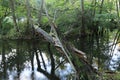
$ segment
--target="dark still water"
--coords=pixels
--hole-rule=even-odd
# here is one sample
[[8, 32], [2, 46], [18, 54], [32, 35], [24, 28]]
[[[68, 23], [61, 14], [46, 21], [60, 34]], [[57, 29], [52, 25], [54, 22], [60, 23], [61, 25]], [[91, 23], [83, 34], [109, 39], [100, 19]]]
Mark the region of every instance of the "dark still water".
[[0, 40], [0, 80], [50, 80], [69, 80], [74, 78], [74, 72], [71, 67], [71, 65], [59, 54], [61, 53], [57, 53], [56, 49], [51, 45], [48, 43], [44, 42], [40, 42], [40, 40]]

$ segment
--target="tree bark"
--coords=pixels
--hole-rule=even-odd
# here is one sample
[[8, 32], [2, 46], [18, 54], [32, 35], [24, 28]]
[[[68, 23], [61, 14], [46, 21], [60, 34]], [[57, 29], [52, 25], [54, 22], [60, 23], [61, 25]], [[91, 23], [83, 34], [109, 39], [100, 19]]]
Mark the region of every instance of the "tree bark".
[[[26, 9], [27, 9], [27, 28], [26, 28], [26, 32], [28, 35], [31, 35], [33, 39], [34, 38], [34, 34], [35, 34], [34, 28], [33, 28], [33, 20], [32, 20], [32, 16], [31, 16], [31, 6], [30, 6], [30, 0], [26, 0]], [[30, 32], [30, 33], [29, 32]], [[29, 33], [29, 34], [28, 33]]]
[[16, 30], [16, 32], [19, 32], [19, 28], [17, 24], [15, 12], [15, 1], [13, 0], [9, 0], [10, 4], [10, 6], [12, 14], [14, 25], [14, 26]]
[[[70, 59], [71, 62], [70, 62], [73, 66], [74, 69], [76, 70], [76, 69], [71, 60], [69, 56], [69, 54], [72, 54], [70, 53], [71, 51], [73, 55], [75, 55], [79, 57], [83, 62], [85, 64], [94, 72], [96, 73], [96, 72], [93, 67], [89, 64], [89, 61], [88, 61], [86, 56], [85, 53], [79, 50], [73, 46], [69, 44], [64, 44], [64, 45], [68, 45], [67, 46], [63, 46], [63, 44], [60, 40], [59, 39], [58, 41], [59, 37], [55, 38], [56, 37], [53, 37], [47, 33], [47, 32], [40, 28], [35, 28], [35, 31], [43, 36], [45, 40], [49, 42], [54, 45], [57, 50], [68, 58], [67, 59]], [[64, 42], [65, 42], [65, 41], [64, 40]], [[65, 47], [66, 47], [66, 48], [65, 49]], [[68, 61], [69, 61], [70, 60], [68, 60]]]
[[28, 26], [32, 27], [31, 26], [31, 21], [32, 23], [31, 18], [31, 12], [29, 0], [26, 0], [26, 4], [27, 14], [27, 22]]
[[72, 63], [76, 61], [72, 61], [70, 55], [71, 57], [71, 53], [74, 55], [78, 56], [82, 62], [82, 63], [88, 67], [90, 68], [88, 69], [94, 73], [96, 73], [96, 72], [92, 66], [91, 66], [87, 60], [85, 53], [77, 49], [73, 46], [69, 45], [71, 44], [66, 44], [67, 42], [63, 40], [61, 42], [61, 39], [59, 37], [56, 29], [57, 27], [55, 23], [51, 21], [49, 16], [48, 13], [44, 0], [43, 1], [43, 6], [45, 10], [46, 14], [46, 17], [47, 15], [49, 22], [50, 27], [51, 25], [52, 34], [49, 34], [45, 31], [39, 27], [36, 27], [34, 26], [36, 32], [42, 35], [46, 41], [47, 41], [54, 45], [57, 50], [64, 55], [65, 55], [66, 59], [68, 60], [75, 72], [75, 73], [77, 76], [75, 76], [76, 80], [78, 76], [79, 75], [77, 75], [77, 70], [78, 70], [74, 64], [75, 63]]
[[81, 23], [80, 34], [81, 36], [85, 36], [85, 31], [84, 18], [84, 0], [80, 0], [81, 5], [80, 3], [81, 13]]
[[116, 8], [117, 16], [119, 19], [119, 4], [118, 0], [116, 0]]
[[99, 14], [103, 13], [102, 12], [104, 0], [101, 1], [101, 2]]
[[38, 11], [38, 21], [39, 27], [41, 24], [41, 20], [42, 14], [43, 4], [43, 0], [41, 0], [40, 7]]

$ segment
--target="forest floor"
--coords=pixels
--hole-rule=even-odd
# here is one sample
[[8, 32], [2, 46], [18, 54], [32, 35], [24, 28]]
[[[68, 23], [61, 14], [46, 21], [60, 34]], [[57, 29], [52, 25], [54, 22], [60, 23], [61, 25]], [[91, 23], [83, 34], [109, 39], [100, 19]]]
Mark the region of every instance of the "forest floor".
[[116, 71], [118, 72], [107, 72], [101, 75], [103, 75], [103, 80], [120, 80], [120, 72]]

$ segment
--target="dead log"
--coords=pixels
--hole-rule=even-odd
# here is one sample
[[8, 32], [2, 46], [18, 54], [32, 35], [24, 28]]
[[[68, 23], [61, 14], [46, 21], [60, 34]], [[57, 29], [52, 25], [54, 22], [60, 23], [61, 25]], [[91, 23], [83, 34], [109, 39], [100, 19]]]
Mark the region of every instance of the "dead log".
[[[64, 54], [71, 65], [75, 72], [75, 76], [77, 80], [78, 76], [76, 76], [78, 71], [72, 61], [70, 57], [70, 53], [71, 54], [68, 49], [66, 45], [64, 44], [63, 43], [60, 39], [59, 37], [56, 29], [57, 27], [55, 23], [51, 21], [50, 17], [49, 16], [48, 11], [46, 7], [46, 5], [44, 1], [44, 0], [43, 1], [43, 6], [45, 10], [47, 18], [48, 18], [50, 27], [51, 27], [51, 29], [50, 33], [53, 33], [51, 35], [47, 33], [47, 32], [42, 29], [38, 27], [34, 27], [36, 31], [42, 35], [43, 35], [44, 38], [49, 42], [53, 44], [58, 51]], [[84, 62], [82, 63], [85, 63], [89, 68], [89, 70], [90, 68], [93, 73], [94, 71], [92, 66], [88, 64], [85, 53], [84, 53], [81, 51], [80, 51], [77, 49], [73, 47], [70, 47], [70, 48], [72, 51], [73, 52], [80, 56], [79, 58]]]
[[[35, 31], [43, 36], [46, 41], [50, 42], [52, 44], [55, 46], [56, 49], [61, 53], [64, 54], [66, 57], [69, 57], [67, 51], [65, 51], [65, 47], [66, 47], [66, 49], [68, 49], [69, 52], [72, 52], [72, 54], [76, 55], [77, 56], [80, 58], [80, 60], [82, 60], [82, 62], [89, 67], [90, 70], [95, 73], [97, 73], [94, 68], [89, 64], [89, 61], [88, 61], [85, 53], [77, 49], [77, 48], [74, 47], [73, 45], [70, 44], [65, 44], [65, 47], [63, 46], [63, 44], [60, 42], [60, 40], [58, 40], [58, 36], [57, 36], [57, 40], [55, 36], [54, 37], [49, 34], [45, 31], [44, 30], [38, 27], [34, 27], [35, 28]], [[76, 69], [75, 66], [73, 65], [74, 68]], [[73, 64], [72, 61], [71, 62]], [[66, 43], [64, 42], [64, 43]], [[70, 53], [69, 53], [70, 54]], [[68, 58], [67, 58], [68, 59]], [[68, 60], [69, 61], [69, 60]]]

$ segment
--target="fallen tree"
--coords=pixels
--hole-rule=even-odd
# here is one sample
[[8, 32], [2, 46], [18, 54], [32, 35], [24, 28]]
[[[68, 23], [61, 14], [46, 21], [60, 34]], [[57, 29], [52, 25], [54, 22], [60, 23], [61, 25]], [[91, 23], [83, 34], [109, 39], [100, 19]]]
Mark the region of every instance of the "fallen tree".
[[[77, 79], [79, 79], [79, 74], [83, 72], [86, 72], [87, 75], [91, 75], [92, 72], [92, 74], [94, 73], [96, 74], [97, 72], [89, 63], [87, 59], [87, 57], [85, 53], [81, 51], [76, 48], [71, 44], [70, 44], [66, 41], [64, 39], [60, 39], [60, 38], [57, 31], [57, 25], [53, 22], [55, 21], [51, 21], [50, 16], [49, 18], [48, 12], [45, 5], [45, 2], [43, 2], [43, 6], [45, 10], [47, 18], [48, 18], [49, 24], [51, 28], [50, 33], [47, 32], [41, 28], [36, 26], [34, 26], [35, 32], [36, 32], [43, 36], [43, 37], [46, 41], [50, 43], [61, 53], [62, 53], [71, 65], [75, 73], [76, 80]], [[85, 67], [80, 68], [82, 67], [79, 67], [75, 60], [79, 60], [84, 66]], [[82, 68], [85, 68], [86, 71], [82, 70]], [[77, 56], [77, 59], [76, 58]]]
[[89, 60], [88, 62], [87, 57], [85, 53], [81, 51], [76, 48], [71, 44], [70, 44], [67, 42], [63, 40], [61, 41], [59, 37], [55, 28], [56, 28], [53, 24], [55, 23], [50, 24], [50, 25], [53, 30], [52, 29], [53, 33], [51, 34], [50, 34], [45, 31], [39, 27], [34, 27], [35, 31], [44, 37], [45, 40], [53, 45], [58, 51], [64, 55], [65, 55], [66, 58], [69, 62], [74, 70], [76, 74], [81, 73], [79, 72], [80, 70], [81, 69], [76, 66], [76, 63], [73, 59], [72, 61], [71, 55], [74, 55], [78, 57], [81, 63], [85, 65], [87, 69], [85, 69], [89, 71], [87, 72], [91, 72], [88, 74], [93, 73], [95, 73], [96, 75], [97, 71], [89, 64]]

